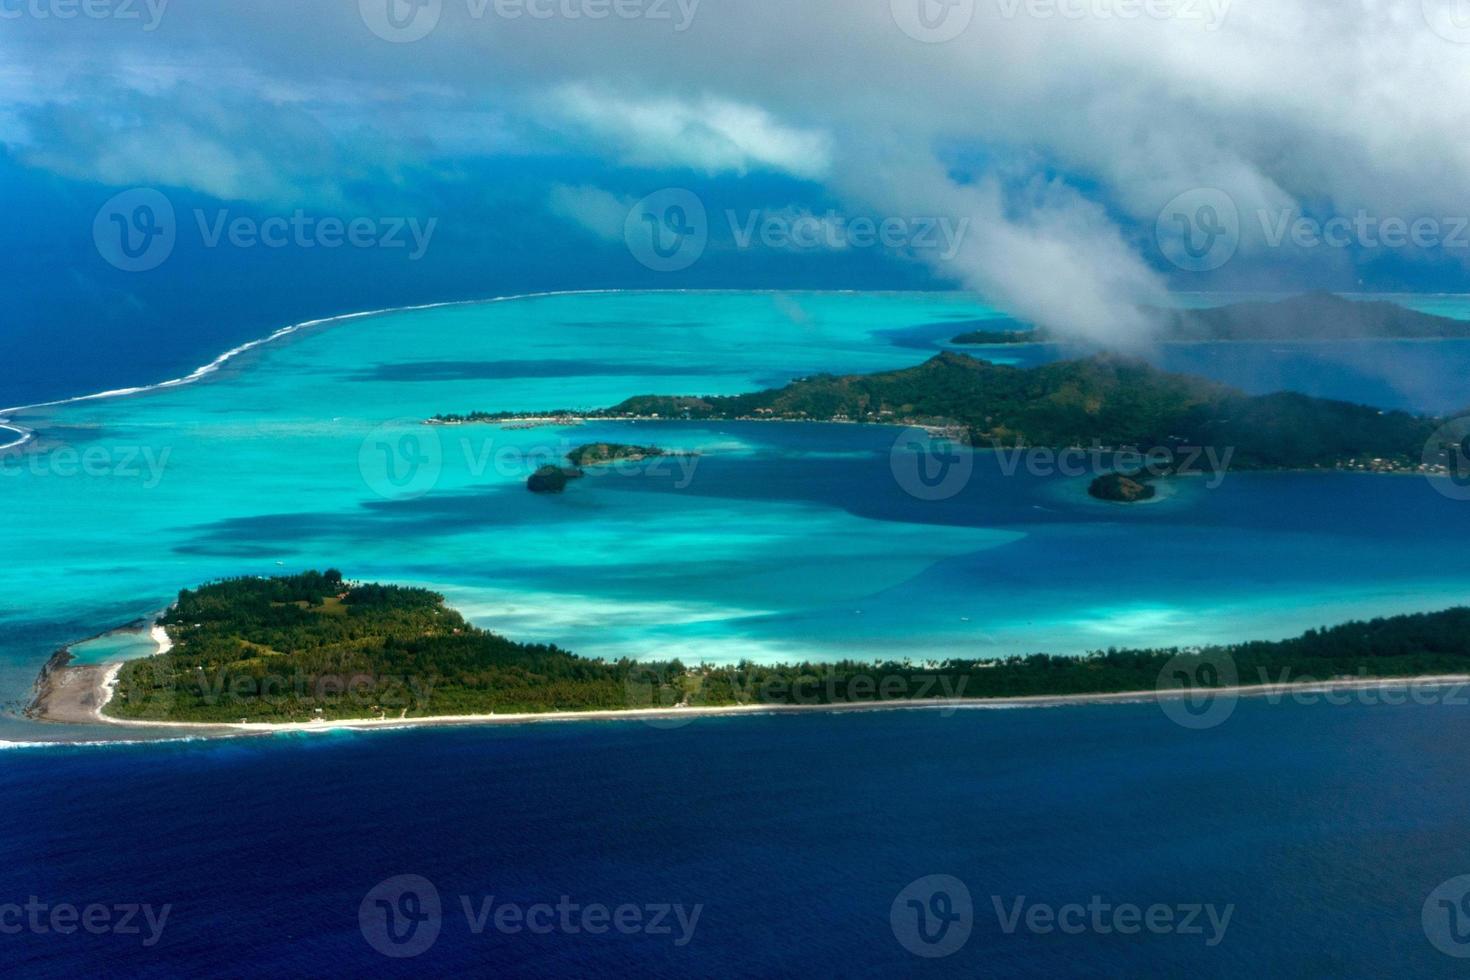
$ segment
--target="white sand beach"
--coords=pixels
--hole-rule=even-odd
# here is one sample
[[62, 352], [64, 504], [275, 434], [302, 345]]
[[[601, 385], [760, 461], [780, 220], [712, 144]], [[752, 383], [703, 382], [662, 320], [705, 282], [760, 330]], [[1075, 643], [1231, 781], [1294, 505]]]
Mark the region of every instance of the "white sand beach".
[[[641, 721], [663, 724], [692, 721], [698, 718], [786, 714], [808, 712], [843, 713], [901, 710], [955, 711], [984, 709], [1055, 708], [1071, 706], [1161, 702], [1186, 699], [1200, 692], [1151, 690], [1114, 693], [982, 699], [954, 698], [836, 704], [742, 705], [453, 716], [423, 718], [332, 720], [295, 723], [213, 723], [125, 720], [103, 716], [100, 712], [115, 691], [116, 672], [122, 664], [111, 665], [99, 690], [98, 722], [121, 728], [192, 732], [207, 738], [244, 734], [301, 733], [501, 725], [516, 725], [592, 721]], [[1244, 685], [1212, 689], [1210, 693], [1221, 698], [1258, 698], [1350, 695], [1356, 692], [1402, 692], [1404, 700], [1439, 700], [1444, 689], [1466, 687], [1458, 696], [1470, 699], [1470, 674], [1352, 679], [1291, 684]]]

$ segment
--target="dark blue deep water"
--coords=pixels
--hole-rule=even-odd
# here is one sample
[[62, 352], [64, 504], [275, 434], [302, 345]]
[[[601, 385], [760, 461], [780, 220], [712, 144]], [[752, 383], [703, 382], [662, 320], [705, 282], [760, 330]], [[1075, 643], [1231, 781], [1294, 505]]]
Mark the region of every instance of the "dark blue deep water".
[[[1470, 707], [1455, 702], [1399, 706], [1241, 702], [1227, 723], [1205, 732], [1176, 727], [1155, 705], [704, 719], [671, 731], [634, 723], [241, 740], [161, 746], [6, 751], [0, 759], [0, 902], [173, 906], [154, 947], [141, 935], [0, 934], [0, 961], [7, 976], [545, 975], [1019, 976], [1440, 976], [1464, 969], [1432, 944], [1420, 916], [1434, 888], [1470, 870]], [[459, 897], [479, 903], [619, 905], [702, 907], [691, 929], [668, 934], [471, 931]], [[1235, 908], [1222, 935], [1203, 934], [1005, 931], [992, 898], [1008, 908], [1089, 903]], [[378, 883], [405, 874], [429, 880], [443, 903], [437, 940], [416, 958], [390, 959], [373, 950], [360, 925], [359, 906]], [[890, 911], [901, 890], [933, 874], [965, 883], [975, 915], [967, 940], [948, 958], [918, 958], [902, 946]], [[392, 907], [421, 916], [429, 913], [397, 891]]]

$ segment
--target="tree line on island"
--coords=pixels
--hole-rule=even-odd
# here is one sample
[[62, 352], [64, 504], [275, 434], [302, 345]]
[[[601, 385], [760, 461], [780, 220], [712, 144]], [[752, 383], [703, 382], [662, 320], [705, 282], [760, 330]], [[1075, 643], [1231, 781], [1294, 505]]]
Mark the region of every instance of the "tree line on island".
[[553, 645], [523, 644], [472, 626], [431, 590], [345, 581], [338, 571], [269, 578], [234, 578], [183, 591], [161, 623], [175, 644], [168, 653], [126, 663], [105, 713], [121, 720], [282, 723], [321, 720], [404, 719], [477, 715], [738, 705], [857, 704], [935, 699], [1100, 694], [1152, 690], [1165, 667], [1181, 655], [1208, 664], [1230, 657], [1243, 684], [1344, 676], [1408, 677], [1470, 670], [1470, 609], [1386, 618], [1312, 631], [1287, 641], [1243, 643], [1191, 651], [1110, 649], [1079, 657], [1040, 654], [996, 659], [772, 664], [688, 665], [674, 658], [649, 662], [584, 658]]
[[[637, 396], [612, 407], [590, 411], [565, 410], [534, 416], [540, 419], [601, 419], [838, 421], [930, 426], [947, 429], [975, 447], [1134, 448], [1168, 455], [1186, 450], [1211, 448], [1232, 453], [1231, 465], [1240, 469], [1351, 469], [1397, 471], [1425, 469], [1425, 448], [1442, 420], [1286, 392], [1255, 397], [1205, 378], [1164, 372], [1140, 360], [1108, 355], [1023, 368], [997, 364], [948, 351], [916, 367], [868, 375], [819, 375], [798, 380], [782, 388], [731, 396]], [[476, 412], [466, 415], [441, 415], [429, 421], [441, 423], [502, 422], [531, 417], [523, 413]]]
[[539, 494], [558, 494], [564, 492], [571, 481], [583, 478], [586, 468], [664, 457], [669, 454], [664, 450], [654, 447], [609, 443], [594, 443], [576, 447], [567, 454], [567, 465], [550, 464], [539, 467], [527, 480], [527, 487], [531, 492]]

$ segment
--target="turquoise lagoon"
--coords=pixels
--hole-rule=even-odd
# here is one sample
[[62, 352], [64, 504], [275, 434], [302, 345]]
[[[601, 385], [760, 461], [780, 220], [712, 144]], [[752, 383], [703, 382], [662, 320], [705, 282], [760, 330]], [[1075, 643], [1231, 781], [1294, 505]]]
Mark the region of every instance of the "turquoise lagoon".
[[[1166, 501], [1128, 509], [1087, 499], [1084, 479], [1015, 472], [993, 452], [967, 458], [974, 471], [959, 493], [937, 502], [908, 493], [899, 477], [914, 450], [894, 429], [848, 425], [632, 423], [505, 430], [495, 426], [423, 427], [434, 412], [597, 407], [640, 393], [738, 393], [821, 371], [866, 372], [921, 362], [961, 323], [999, 315], [972, 297], [942, 294], [608, 293], [564, 295], [393, 312], [312, 326], [239, 355], [195, 383], [1, 414], [37, 433], [32, 442], [3, 456], [0, 485], [6, 510], [6, 560], [0, 564], [0, 701], [22, 702], [40, 666], [57, 646], [158, 611], [178, 589], [218, 576], [335, 566], [354, 577], [431, 585], [484, 627], [592, 655], [700, 660], [978, 656], [1275, 637], [1351, 617], [1459, 604], [1470, 594], [1470, 572], [1459, 544], [1470, 527], [1470, 504], [1451, 499], [1422, 477], [1231, 473], [1216, 487], [1185, 479]], [[1295, 387], [1332, 394], [1377, 360], [1381, 399], [1427, 408], [1453, 402], [1453, 393], [1400, 384], [1402, 345], [1315, 346], [1280, 358]], [[591, 476], [555, 499], [526, 493], [525, 475], [578, 443], [602, 438], [698, 451], [701, 456]], [[1238, 368], [1229, 349], [1157, 352], [1220, 376]], [[0, 740], [86, 736], [0, 717]], [[1465, 377], [1470, 344], [1417, 345]], [[1030, 349], [994, 355], [1035, 361], [1066, 352]], [[1435, 309], [1464, 315], [1470, 305], [1440, 298]], [[1269, 358], [1273, 347], [1252, 344], [1251, 359]]]

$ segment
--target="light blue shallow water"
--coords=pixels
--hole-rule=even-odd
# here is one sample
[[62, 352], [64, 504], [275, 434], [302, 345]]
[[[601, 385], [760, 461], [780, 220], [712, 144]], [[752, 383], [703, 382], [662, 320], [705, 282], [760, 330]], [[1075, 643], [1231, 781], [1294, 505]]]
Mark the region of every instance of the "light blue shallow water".
[[[0, 584], [0, 700], [19, 701], [54, 646], [158, 610], [178, 589], [213, 577], [335, 565], [351, 576], [433, 585], [480, 624], [522, 639], [552, 641], [587, 655], [680, 656], [689, 659], [983, 655], [1278, 636], [1354, 615], [1449, 606], [1470, 595], [1470, 571], [1454, 544], [1470, 526], [1470, 506], [1448, 499], [1421, 478], [1231, 473], [1217, 489], [1186, 481], [1169, 500], [1125, 510], [1087, 500], [1083, 480], [1006, 473], [993, 454], [980, 454], [964, 490], [937, 503], [909, 494], [900, 475], [912, 460], [892, 429], [834, 425], [611, 424], [507, 431], [495, 427], [425, 428], [418, 421], [434, 412], [604, 406], [641, 392], [734, 394], [819, 371], [862, 372], [918, 364], [956, 324], [996, 314], [968, 296], [902, 294], [645, 293], [562, 296], [394, 313], [308, 330], [244, 354], [199, 384], [11, 414], [39, 437], [0, 468], [0, 494], [9, 515]], [[522, 483], [534, 467], [592, 438], [654, 443], [703, 453], [656, 471], [588, 477], [562, 498], [532, 497]], [[1304, 388], [1341, 386], [1343, 357], [1328, 355], [1301, 373]], [[4, 718], [0, 738], [22, 740], [68, 734]], [[1431, 348], [1464, 377], [1470, 345]], [[1394, 389], [1395, 362], [1384, 358], [1381, 383]], [[1358, 344], [1354, 365], [1374, 360]]]
[[158, 647], [147, 628], [131, 628], [112, 631], [70, 646], [72, 657], [70, 664], [79, 665], [105, 664], [122, 659], [133, 659], [152, 655], [157, 652]]

